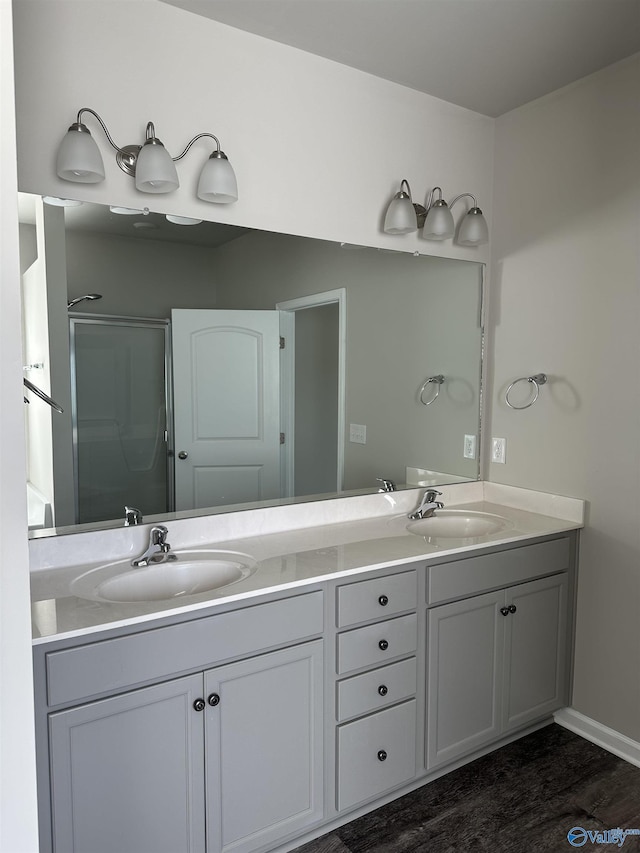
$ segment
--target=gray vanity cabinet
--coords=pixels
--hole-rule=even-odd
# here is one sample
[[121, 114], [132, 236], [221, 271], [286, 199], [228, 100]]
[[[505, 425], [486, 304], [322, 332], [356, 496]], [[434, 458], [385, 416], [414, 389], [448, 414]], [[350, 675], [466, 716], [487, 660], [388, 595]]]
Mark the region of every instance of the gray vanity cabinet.
[[416, 774], [417, 715], [417, 651], [418, 621], [415, 610], [417, 602], [417, 571], [413, 569], [337, 586], [336, 691], [336, 809], [342, 811], [372, 800], [414, 779]]
[[475, 596], [435, 607], [428, 611], [428, 703], [427, 768], [431, 770], [472, 752], [514, 729], [548, 716], [566, 702], [567, 608], [568, 574], [562, 573], [497, 591]]
[[320, 821], [323, 816], [323, 743], [322, 716], [323, 670], [322, 641], [316, 641], [218, 668], [205, 674], [206, 716], [207, 846], [208, 853], [221, 853], [232, 850], [236, 853], [249, 853]]
[[51, 804], [50, 815], [42, 807], [43, 850], [63, 853], [241, 853], [269, 849], [321, 822], [324, 816], [324, 716], [323, 593], [316, 591], [202, 618], [86, 644], [45, 649], [35, 658], [47, 698], [38, 716], [38, 727], [48, 743], [48, 762], [40, 755], [41, 790]]
[[202, 694], [202, 675], [195, 675], [127, 693], [53, 714], [49, 716], [53, 840], [54, 850], [60, 853], [115, 853], [129, 851], [137, 853], [200, 853], [205, 850], [204, 757], [204, 732], [201, 715], [194, 710], [193, 704]]

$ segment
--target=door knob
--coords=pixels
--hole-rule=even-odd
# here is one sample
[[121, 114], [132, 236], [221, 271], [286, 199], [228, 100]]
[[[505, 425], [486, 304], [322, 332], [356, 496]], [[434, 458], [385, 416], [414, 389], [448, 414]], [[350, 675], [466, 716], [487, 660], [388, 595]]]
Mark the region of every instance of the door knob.
[[188, 456], [188, 452], [186, 451], [180, 451], [178, 454], [179, 459], [183, 460], [187, 458]]

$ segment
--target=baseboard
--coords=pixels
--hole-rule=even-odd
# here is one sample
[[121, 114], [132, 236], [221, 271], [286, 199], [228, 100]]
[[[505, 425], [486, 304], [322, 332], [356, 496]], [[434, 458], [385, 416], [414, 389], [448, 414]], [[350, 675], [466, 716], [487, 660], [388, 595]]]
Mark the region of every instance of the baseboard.
[[559, 724], [621, 758], [636, 766], [640, 767], [640, 743], [570, 708], [564, 708], [554, 713], [554, 721]]

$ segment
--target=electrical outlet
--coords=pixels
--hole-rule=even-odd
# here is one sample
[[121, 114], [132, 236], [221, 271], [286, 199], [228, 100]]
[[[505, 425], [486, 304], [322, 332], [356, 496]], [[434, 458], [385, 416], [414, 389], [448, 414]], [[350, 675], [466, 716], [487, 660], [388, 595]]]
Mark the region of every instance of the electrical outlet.
[[349, 438], [350, 442], [362, 444], [366, 444], [366, 425], [354, 424], [350, 424]]
[[476, 436], [467, 434], [464, 437], [464, 445], [463, 454], [464, 458], [471, 459], [476, 459]]
[[491, 461], [496, 463], [505, 464], [506, 462], [506, 438], [500, 438], [492, 437], [491, 442]]

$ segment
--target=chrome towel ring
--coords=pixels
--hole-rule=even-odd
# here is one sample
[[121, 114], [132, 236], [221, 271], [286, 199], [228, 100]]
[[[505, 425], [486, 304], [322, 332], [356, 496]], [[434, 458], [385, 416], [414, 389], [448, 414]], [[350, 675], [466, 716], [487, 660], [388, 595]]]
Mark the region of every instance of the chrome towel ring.
[[[431, 405], [436, 400], [439, 395], [441, 385], [445, 382], [445, 378], [442, 374], [430, 377], [429, 377], [422, 386], [419, 393], [419, 398], [421, 403], [426, 406]], [[435, 393], [429, 400], [425, 401], [424, 397], [424, 393], [427, 387], [430, 383], [435, 385]]]
[[[508, 406], [515, 410], [522, 410], [530, 407], [538, 399], [540, 387], [541, 386], [547, 383], [547, 375], [543, 373], [541, 373], [528, 377], [521, 377], [513, 381], [509, 386], [505, 394], [505, 400]], [[517, 406], [512, 404], [509, 399], [509, 393], [516, 384], [524, 381], [532, 383], [535, 388], [533, 399], [525, 405], [521, 406]]]

